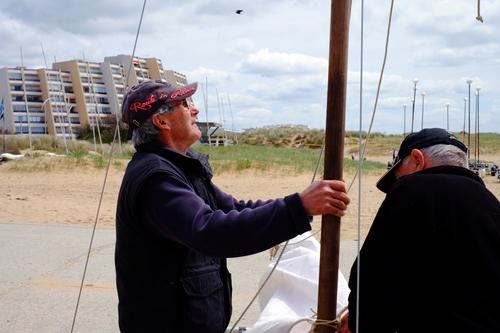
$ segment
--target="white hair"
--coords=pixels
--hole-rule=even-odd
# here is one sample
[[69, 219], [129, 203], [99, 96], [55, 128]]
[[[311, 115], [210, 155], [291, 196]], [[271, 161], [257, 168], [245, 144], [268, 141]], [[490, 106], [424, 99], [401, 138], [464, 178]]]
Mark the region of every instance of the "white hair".
[[[439, 144], [431, 146], [419, 150], [432, 162], [432, 166], [441, 166], [445, 165], [458, 166], [468, 168], [468, 162], [467, 157], [465, 152], [456, 146], [444, 144]], [[409, 156], [406, 156], [402, 162], [403, 165], [407, 164], [409, 160]]]

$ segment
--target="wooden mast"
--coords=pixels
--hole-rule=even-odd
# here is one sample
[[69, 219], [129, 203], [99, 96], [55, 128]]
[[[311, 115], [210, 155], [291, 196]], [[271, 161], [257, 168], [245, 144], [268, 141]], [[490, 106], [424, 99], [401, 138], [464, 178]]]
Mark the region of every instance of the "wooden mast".
[[[324, 179], [343, 180], [343, 165], [345, 126], [345, 113], [346, 95], [350, 9], [350, 0], [331, 0], [331, 23], [329, 53], [329, 61], [325, 148]], [[334, 328], [319, 324], [322, 320], [334, 320], [336, 316], [337, 292], [339, 261], [340, 229], [340, 218], [330, 215], [322, 215], [320, 264], [318, 298], [318, 323], [316, 327], [316, 332], [326, 333], [335, 332]]]

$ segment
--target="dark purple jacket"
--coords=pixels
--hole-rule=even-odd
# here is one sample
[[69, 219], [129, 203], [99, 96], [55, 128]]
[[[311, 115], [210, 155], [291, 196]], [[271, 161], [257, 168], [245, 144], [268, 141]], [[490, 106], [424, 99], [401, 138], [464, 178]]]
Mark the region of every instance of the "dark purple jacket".
[[[381, 332], [420, 332], [489, 333], [500, 332], [500, 203], [473, 172], [461, 167], [443, 166], [431, 168], [400, 178], [387, 196], [380, 208], [363, 245], [360, 256], [359, 333]], [[352, 267], [349, 282], [351, 293], [349, 299], [349, 328], [355, 333], [356, 311], [357, 270], [356, 261]]]
[[248, 202], [238, 201], [215, 186], [211, 181], [211, 173], [206, 156], [190, 151], [187, 156], [156, 144], [140, 145], [127, 167], [118, 198], [115, 260], [119, 307], [119, 323], [121, 332], [223, 332], [229, 323], [231, 312], [231, 279], [226, 267], [226, 257], [235, 257], [257, 253], [304, 232], [310, 230], [310, 222], [297, 193], [278, 200]]

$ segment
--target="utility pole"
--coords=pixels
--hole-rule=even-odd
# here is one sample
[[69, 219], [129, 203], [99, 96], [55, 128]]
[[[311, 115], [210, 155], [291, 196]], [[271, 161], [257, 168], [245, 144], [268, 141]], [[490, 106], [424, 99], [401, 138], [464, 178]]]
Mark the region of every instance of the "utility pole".
[[468, 159], [470, 159], [470, 147], [471, 149], [470, 142], [470, 115], [471, 103], [470, 104], [471, 99], [470, 97], [471, 91], [471, 84], [473, 81], [469, 79], [469, 80], [466, 81], [468, 85], [468, 137], [467, 144], [468, 150], [467, 155], [468, 153]]
[[481, 88], [477, 86], [475, 96], [476, 94], [476, 142], [477, 158], [476, 162], [478, 163], [480, 159], [479, 155], [480, 155], [479, 143], [480, 139], [479, 120], [479, 92]]
[[414, 90], [413, 88], [414, 94], [412, 102], [412, 114], [411, 129], [411, 133], [413, 133], [414, 123], [414, 116], [415, 110], [416, 96], [417, 84], [419, 80], [417, 79], [419, 78], [414, 78], [413, 82], [414, 84]]
[[407, 136], [406, 135], [406, 110], [407, 104], [405, 104], [403, 105], [404, 109], [404, 120], [403, 125], [404, 123], [403, 130], [403, 137]]
[[465, 145], [465, 139], [466, 123], [466, 119], [467, 101], [467, 97], [465, 97], [464, 100], [464, 117], [463, 126], [462, 137], [462, 141]]
[[449, 107], [450, 103], [446, 103], [447, 120], [447, 131], [449, 131]]
[[421, 93], [422, 99], [422, 110], [421, 125], [421, 129], [425, 128], [424, 127], [424, 102], [426, 93], [424, 92]]

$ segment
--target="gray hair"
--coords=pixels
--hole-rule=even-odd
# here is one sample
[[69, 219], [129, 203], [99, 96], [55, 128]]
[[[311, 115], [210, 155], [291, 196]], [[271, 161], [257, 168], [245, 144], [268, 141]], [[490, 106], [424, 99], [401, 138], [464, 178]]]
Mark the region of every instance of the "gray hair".
[[467, 157], [465, 152], [456, 146], [443, 144], [439, 144], [432, 146], [428, 147], [421, 150], [423, 154], [427, 156], [433, 163], [434, 166], [450, 165], [454, 166], [458, 166], [468, 168], [468, 162]]
[[132, 136], [132, 141], [135, 147], [143, 144], [159, 140], [159, 134], [160, 132], [158, 128], [153, 124], [152, 117], [158, 114], [164, 114], [169, 112], [173, 110], [173, 108], [165, 105], [161, 107], [153, 114], [149, 117], [142, 123], [140, 127], [134, 129]]
[[[458, 166], [468, 168], [468, 162], [467, 158], [466, 153], [459, 148], [452, 145], [442, 144], [438, 144], [426, 148], [420, 149], [423, 154], [432, 161], [432, 166], [440, 166], [447, 165]], [[403, 160], [402, 164], [407, 164], [409, 159], [409, 155]]]

